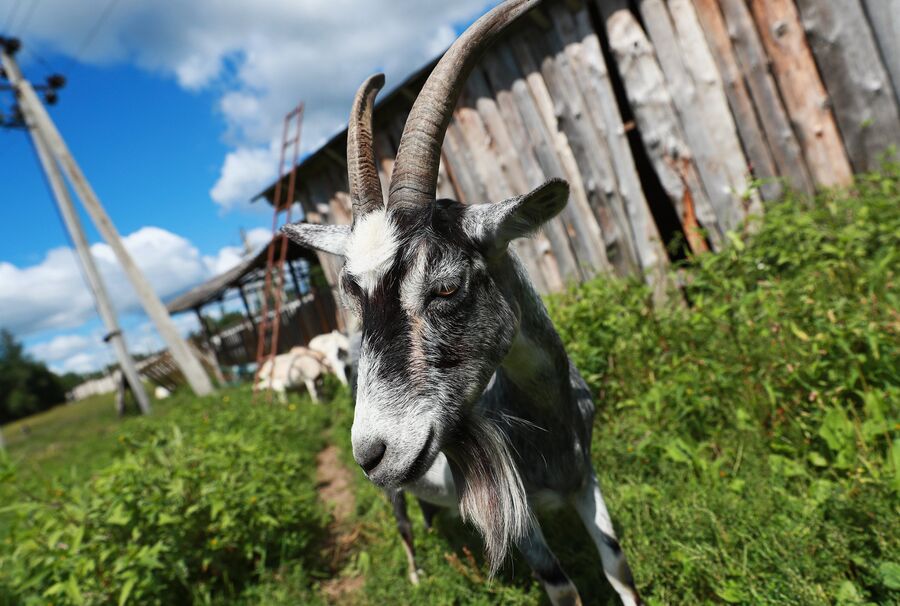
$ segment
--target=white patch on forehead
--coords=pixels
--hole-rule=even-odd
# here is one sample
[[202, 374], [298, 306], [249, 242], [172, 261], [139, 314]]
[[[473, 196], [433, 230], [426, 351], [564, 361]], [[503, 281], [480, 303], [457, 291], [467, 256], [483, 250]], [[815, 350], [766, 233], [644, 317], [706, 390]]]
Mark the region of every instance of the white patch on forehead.
[[390, 268], [399, 246], [396, 228], [385, 211], [380, 209], [369, 213], [356, 223], [348, 241], [345, 255], [346, 259], [346, 270], [352, 275], [367, 294], [371, 294], [377, 285]]

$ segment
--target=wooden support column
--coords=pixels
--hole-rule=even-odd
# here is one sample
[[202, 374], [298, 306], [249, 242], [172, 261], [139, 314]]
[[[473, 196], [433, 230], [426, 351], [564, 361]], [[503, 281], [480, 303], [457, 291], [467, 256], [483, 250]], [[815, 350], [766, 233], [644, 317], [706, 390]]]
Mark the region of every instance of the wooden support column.
[[[710, 15], [710, 22], [718, 15], [724, 17], [727, 34], [731, 41], [736, 58], [750, 94], [779, 174], [786, 180], [789, 187], [811, 195], [815, 187], [799, 141], [769, 65], [769, 60], [752, 16], [745, 0], [694, 0], [698, 7], [704, 6], [701, 12]], [[713, 30], [720, 26], [709, 22], [708, 29]]]
[[[892, 146], [900, 145], [900, 114], [891, 81], [884, 65], [876, 42], [859, 0], [798, 0], [802, 21], [824, 82], [854, 171], [864, 172], [880, 168], [882, 156]], [[900, 36], [900, 31], [895, 31], [893, 36]]]
[[649, 159], [680, 219], [688, 245], [695, 254], [708, 250], [701, 227], [715, 250], [722, 248], [724, 233], [698, 175], [695, 164], [661, 68], [657, 61], [653, 47], [625, 0], [596, 0], [597, 7], [604, 20], [611, 51], [615, 59]]
[[848, 185], [852, 180], [852, 172], [842, 139], [830, 107], [829, 99], [802, 27], [797, 7], [792, 0], [748, 0], [769, 61], [791, 120], [795, 127], [810, 172], [816, 185], [828, 187]]

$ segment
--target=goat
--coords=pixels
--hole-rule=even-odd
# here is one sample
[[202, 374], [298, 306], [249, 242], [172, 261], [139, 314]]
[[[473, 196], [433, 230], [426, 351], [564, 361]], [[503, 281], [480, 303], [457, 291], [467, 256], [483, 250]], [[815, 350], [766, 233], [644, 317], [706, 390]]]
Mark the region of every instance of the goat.
[[346, 371], [347, 365], [347, 361], [350, 351], [350, 343], [347, 337], [336, 330], [329, 333], [317, 335], [310, 340], [308, 344], [309, 349], [321, 353], [325, 358], [330, 369], [342, 384], [348, 386], [348, 379]]
[[315, 385], [326, 372], [325, 358], [321, 353], [313, 351], [305, 347], [299, 346], [265, 361], [259, 375], [258, 389], [272, 389], [283, 402], [286, 398], [286, 391], [304, 384], [313, 401], [319, 402], [318, 392]]
[[527, 194], [497, 203], [468, 205], [435, 197], [443, 138], [462, 87], [479, 55], [511, 23], [540, 0], [507, 0], [474, 23], [441, 58], [416, 99], [405, 124], [385, 201], [372, 148], [372, 105], [385, 80], [381, 73], [366, 79], [355, 96], [348, 128], [347, 161], [353, 220], [350, 226], [295, 223], [283, 229], [298, 244], [345, 258], [338, 280], [344, 302], [361, 321], [362, 333], [355, 412], [351, 433], [353, 456], [370, 480], [387, 491], [407, 490], [429, 503], [454, 505], [482, 534], [491, 571], [495, 573], [512, 544], [517, 546], [555, 604], [580, 604], [579, 594], [544, 539], [533, 508], [567, 503], [575, 506], [601, 556], [604, 572], [625, 605], [641, 604], [629, 567], [620, 547], [589, 457], [595, 408], [588, 387], [567, 354], [541, 300], [508, 244], [529, 235], [560, 212], [568, 200], [568, 183], [554, 178]]

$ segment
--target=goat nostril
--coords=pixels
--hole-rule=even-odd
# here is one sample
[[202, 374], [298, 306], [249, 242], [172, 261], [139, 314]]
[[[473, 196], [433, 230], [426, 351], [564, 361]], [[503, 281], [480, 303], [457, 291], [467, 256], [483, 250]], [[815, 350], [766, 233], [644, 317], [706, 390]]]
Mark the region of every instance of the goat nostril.
[[381, 441], [377, 441], [370, 446], [365, 453], [361, 453], [362, 457], [357, 459], [357, 461], [363, 470], [368, 473], [375, 469], [379, 464], [383, 458], [386, 451], [386, 444]]

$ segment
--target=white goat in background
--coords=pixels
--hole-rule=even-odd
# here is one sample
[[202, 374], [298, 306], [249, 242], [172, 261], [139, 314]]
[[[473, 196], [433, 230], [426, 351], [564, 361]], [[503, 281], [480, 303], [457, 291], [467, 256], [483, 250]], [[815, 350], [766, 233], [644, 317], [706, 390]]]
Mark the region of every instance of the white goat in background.
[[346, 370], [350, 347], [349, 339], [340, 332], [335, 330], [329, 333], [318, 335], [309, 341], [308, 347], [312, 350], [321, 353], [324, 357], [330, 369], [344, 386], [348, 385], [348, 379]]
[[298, 346], [265, 362], [259, 374], [258, 390], [272, 389], [278, 396], [281, 401], [286, 401], [286, 391], [304, 385], [314, 402], [320, 402], [316, 384], [327, 371], [326, 361], [324, 355], [305, 347]]

